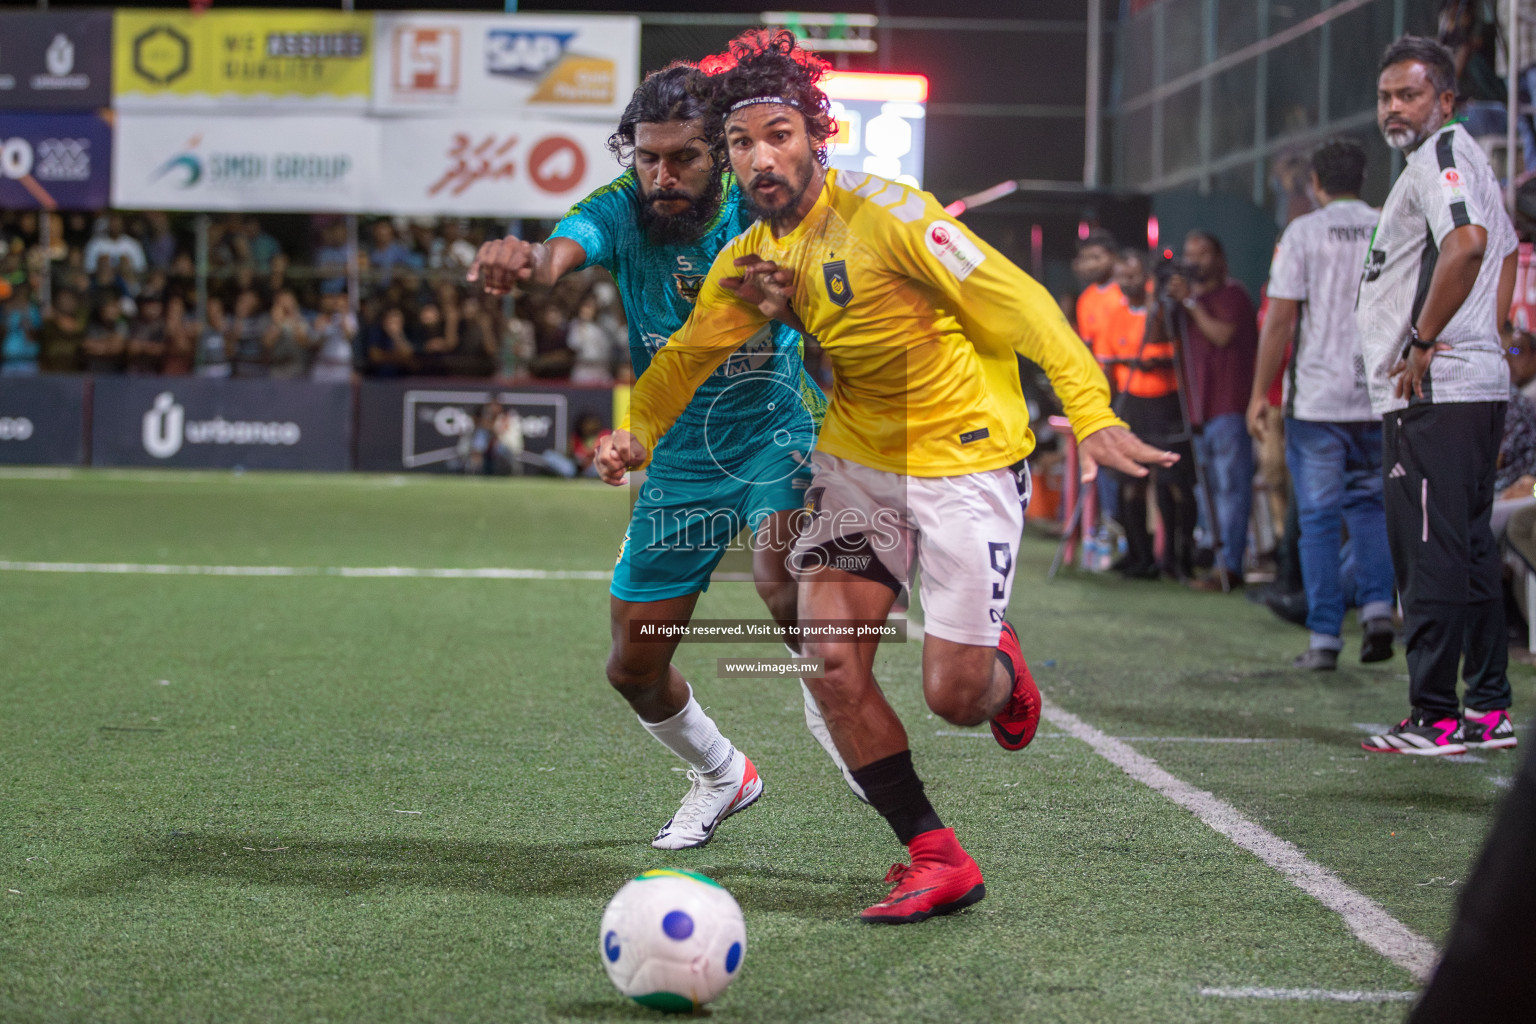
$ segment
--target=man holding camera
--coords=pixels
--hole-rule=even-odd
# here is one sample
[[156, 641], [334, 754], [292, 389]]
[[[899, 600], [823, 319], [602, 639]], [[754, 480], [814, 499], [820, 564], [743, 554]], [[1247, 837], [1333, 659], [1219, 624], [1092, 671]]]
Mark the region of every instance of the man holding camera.
[[1245, 419], [1257, 348], [1256, 314], [1251, 299], [1241, 284], [1228, 278], [1226, 257], [1220, 241], [1209, 232], [1193, 230], [1185, 238], [1182, 264], [1167, 281], [1164, 294], [1183, 308], [1187, 327], [1185, 352], [1181, 353], [1187, 373], [1187, 405], [1191, 426], [1196, 430], [1195, 453], [1212, 507], [1204, 510], [1219, 539], [1218, 573], [1190, 583], [1197, 590], [1223, 591], [1243, 586], [1243, 559], [1251, 510], [1254, 457]]
[[[1406, 165], [1384, 205], [1370, 248], [1357, 303], [1357, 320], [1373, 409], [1384, 416], [1385, 508], [1390, 542], [1404, 613], [1412, 711], [1398, 726], [1362, 742], [1367, 751], [1437, 756], [1517, 744], [1507, 710], [1511, 701], [1499, 554], [1490, 526], [1497, 462], [1509, 392], [1509, 376], [1499, 335], [1513, 295], [1518, 246], [1495, 173], [1479, 146], [1454, 118], [1458, 86], [1451, 54], [1433, 40], [1408, 36], [1389, 45], [1378, 67], [1378, 124], [1389, 145], [1407, 154]], [[1464, 655], [1465, 709], [1457, 703], [1456, 676]]]

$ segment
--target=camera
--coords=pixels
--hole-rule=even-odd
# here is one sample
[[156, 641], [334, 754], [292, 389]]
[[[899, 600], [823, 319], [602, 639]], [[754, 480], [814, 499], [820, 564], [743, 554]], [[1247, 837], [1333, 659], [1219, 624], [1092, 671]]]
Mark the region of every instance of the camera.
[[1181, 276], [1193, 283], [1197, 278], [1196, 268], [1186, 260], [1175, 257], [1168, 257], [1159, 261], [1154, 268], [1154, 277], [1158, 293], [1164, 291], [1169, 280], [1175, 276]]

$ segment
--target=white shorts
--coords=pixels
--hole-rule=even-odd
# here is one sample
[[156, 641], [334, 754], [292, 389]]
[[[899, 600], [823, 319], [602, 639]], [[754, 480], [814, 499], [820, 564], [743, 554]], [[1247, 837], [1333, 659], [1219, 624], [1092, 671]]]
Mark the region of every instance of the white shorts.
[[[803, 574], [828, 566], [872, 578], [886, 578], [907, 586], [915, 558], [922, 575], [922, 602], [925, 632], [953, 642], [982, 646], [996, 646], [1009, 598], [1031, 485], [1027, 464], [959, 476], [917, 477], [885, 472], [818, 451], [812, 455], [813, 476], [807, 494], [808, 516], [795, 546], [795, 564]], [[866, 564], [871, 553], [881, 563], [872, 574]]]

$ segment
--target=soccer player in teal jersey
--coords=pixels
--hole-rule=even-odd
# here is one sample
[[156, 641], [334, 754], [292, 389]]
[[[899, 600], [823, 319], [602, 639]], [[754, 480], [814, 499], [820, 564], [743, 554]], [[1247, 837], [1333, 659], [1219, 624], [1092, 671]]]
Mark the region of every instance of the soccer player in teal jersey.
[[[664, 850], [702, 846], [723, 819], [751, 804], [763, 791], [756, 768], [722, 734], [671, 661], [677, 641], [636, 643], [630, 624], [648, 620], [689, 620], [727, 545], [745, 526], [754, 533], [754, 574], [759, 592], [776, 621], [788, 627], [796, 622], [796, 583], [786, 564], [825, 398], [803, 368], [800, 332], [773, 321], [742, 345], [707, 381], [658, 448], [635, 503], [611, 584], [611, 648], [606, 675], [651, 734], [690, 765], [691, 791], [651, 844]], [[698, 288], [721, 249], [753, 221], [720, 151], [706, 136], [704, 104], [685, 88], [692, 67], [678, 64], [648, 76], [635, 93], [608, 145], [630, 169], [574, 206], [543, 245], [512, 238], [485, 243], [467, 277], [502, 295], [520, 280], [551, 284], [570, 271], [600, 264], [615, 276], [628, 320], [631, 357], [637, 377], [645, 373], [655, 352], [688, 320]], [[802, 683], [807, 725], [861, 799], [814, 702]]]

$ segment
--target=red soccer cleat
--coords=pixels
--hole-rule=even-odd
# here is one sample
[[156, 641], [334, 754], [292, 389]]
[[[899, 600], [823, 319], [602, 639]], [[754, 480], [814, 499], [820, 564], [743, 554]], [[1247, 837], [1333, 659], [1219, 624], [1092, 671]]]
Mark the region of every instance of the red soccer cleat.
[[895, 864], [886, 878], [898, 882], [887, 898], [861, 912], [861, 920], [868, 923], [894, 924], [915, 923], [934, 916], [949, 914], [980, 901], [985, 895], [983, 878], [977, 865], [956, 840], [952, 829], [947, 828], [921, 834], [913, 838], [908, 848], [913, 862], [908, 866]]
[[1016, 631], [1008, 622], [1004, 621], [998, 647], [1015, 665], [1014, 689], [1008, 704], [991, 721], [991, 730], [999, 745], [1008, 750], [1020, 750], [1030, 744], [1037, 730], [1042, 710], [1042, 698], [1025, 661]]

